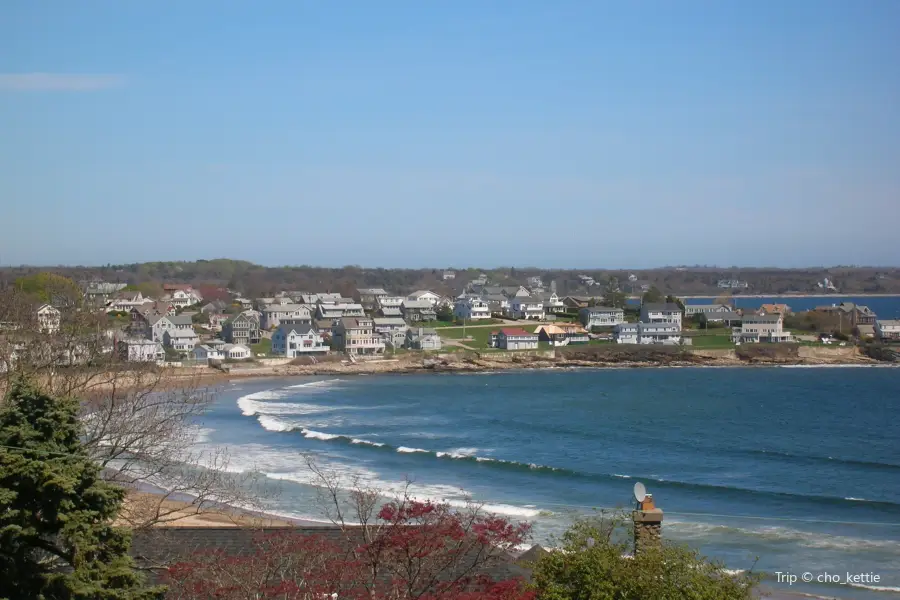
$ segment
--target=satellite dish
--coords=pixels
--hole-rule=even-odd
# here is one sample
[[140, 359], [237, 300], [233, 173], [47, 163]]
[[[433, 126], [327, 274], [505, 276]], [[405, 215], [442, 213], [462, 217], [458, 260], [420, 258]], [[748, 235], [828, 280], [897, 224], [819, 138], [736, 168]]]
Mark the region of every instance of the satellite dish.
[[633, 489], [634, 496], [635, 500], [639, 503], [643, 502], [647, 496], [646, 489], [643, 483], [639, 482], [636, 482]]

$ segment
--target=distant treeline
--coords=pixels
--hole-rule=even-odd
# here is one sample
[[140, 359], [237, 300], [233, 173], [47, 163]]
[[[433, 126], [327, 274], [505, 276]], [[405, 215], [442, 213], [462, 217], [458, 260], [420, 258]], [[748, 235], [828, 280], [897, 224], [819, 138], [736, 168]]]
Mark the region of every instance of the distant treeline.
[[[251, 297], [271, 295], [279, 291], [333, 291], [351, 297], [358, 287], [383, 287], [391, 292], [406, 293], [418, 289], [428, 289], [445, 294], [457, 293], [483, 272], [494, 285], [530, 285], [529, 279], [539, 276], [547, 289], [553, 281], [560, 295], [602, 295], [613, 286], [624, 292], [639, 294], [642, 286], [654, 286], [666, 294], [692, 295], [814, 293], [824, 291], [818, 284], [826, 279], [833, 283], [840, 294], [869, 293], [900, 293], [900, 268], [842, 267], [798, 269], [750, 268], [677, 267], [642, 270], [556, 270], [532, 268], [454, 269], [456, 278], [444, 280], [444, 269], [390, 269], [349, 266], [334, 268], [303, 266], [267, 267], [240, 260], [216, 259], [187, 262], [158, 262], [90, 267], [0, 267], [0, 285], [8, 285], [20, 276], [47, 271], [67, 276], [76, 281], [95, 280], [127, 283], [145, 289], [168, 283], [226, 287]], [[745, 282], [748, 287], [730, 290], [717, 287], [721, 280]], [[585, 277], [592, 278], [594, 285], [585, 284]]]

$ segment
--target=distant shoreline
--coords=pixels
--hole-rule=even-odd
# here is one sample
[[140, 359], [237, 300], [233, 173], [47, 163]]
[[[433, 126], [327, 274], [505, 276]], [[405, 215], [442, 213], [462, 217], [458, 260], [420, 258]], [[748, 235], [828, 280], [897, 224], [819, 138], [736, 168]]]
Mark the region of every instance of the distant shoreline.
[[858, 297], [896, 297], [900, 298], [900, 294], [896, 293], [857, 293], [835, 294], [743, 294], [736, 295], [734, 294], [729, 295], [723, 293], [719, 295], [678, 295], [677, 297], [682, 299], [715, 298], [726, 296], [733, 299], [744, 298], [835, 298]]

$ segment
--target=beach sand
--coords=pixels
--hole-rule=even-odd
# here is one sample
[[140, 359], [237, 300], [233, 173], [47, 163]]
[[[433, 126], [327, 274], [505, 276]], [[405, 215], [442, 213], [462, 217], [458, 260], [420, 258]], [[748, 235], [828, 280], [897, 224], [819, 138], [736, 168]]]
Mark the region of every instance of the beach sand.
[[128, 490], [122, 510], [122, 515], [116, 522], [117, 526], [131, 527], [136, 523], [144, 523], [159, 515], [158, 521], [152, 526], [159, 527], [281, 527], [300, 526], [305, 527], [328, 526], [325, 523], [288, 518], [264, 514], [220, 504], [197, 506], [189, 501], [175, 498], [161, 498], [161, 492]]

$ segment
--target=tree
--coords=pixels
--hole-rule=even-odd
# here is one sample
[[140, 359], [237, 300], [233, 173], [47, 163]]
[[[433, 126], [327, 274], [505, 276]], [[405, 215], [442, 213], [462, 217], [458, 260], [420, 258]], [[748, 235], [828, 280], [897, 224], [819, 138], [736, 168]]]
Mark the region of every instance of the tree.
[[664, 301], [664, 296], [660, 290], [656, 286], [652, 286], [648, 291], [644, 293], [643, 298], [643, 303], [659, 303]]
[[81, 300], [83, 295], [80, 288], [72, 279], [51, 272], [42, 272], [31, 275], [20, 277], [15, 281], [15, 288], [28, 295], [38, 302], [52, 304], [56, 306], [77, 306], [81, 304]]
[[454, 316], [453, 312], [452, 307], [446, 304], [441, 304], [436, 310], [436, 316], [439, 321], [450, 322], [454, 321]]
[[554, 551], [542, 557], [535, 565], [532, 582], [541, 600], [632, 600], [689, 598], [693, 600], [749, 600], [758, 578], [751, 574], [732, 575], [721, 564], [709, 561], [690, 549], [663, 544], [658, 548], [643, 550], [635, 556], [628, 556], [629, 548], [622, 535], [622, 520], [602, 517], [578, 522], [563, 535], [562, 551]]
[[99, 466], [93, 462], [81, 442], [82, 429], [77, 418], [78, 402], [72, 399], [53, 398], [18, 380], [12, 386], [0, 411], [0, 573], [0, 598], [109, 599], [122, 600], [158, 598], [162, 589], [145, 587], [128, 554], [130, 539], [129, 533], [111, 526], [124, 499], [124, 490], [101, 479]]
[[666, 303], [676, 304], [680, 309], [683, 315], [685, 311], [685, 307], [684, 303], [681, 299], [674, 295], [668, 295], [665, 299]]
[[169, 568], [170, 597], [182, 600], [217, 598], [224, 600], [245, 600], [276, 597], [285, 600], [319, 600], [330, 597], [376, 600], [524, 600], [534, 597], [519, 580], [494, 581], [485, 574], [503, 561], [506, 551], [525, 540], [529, 532], [528, 524], [514, 524], [486, 513], [475, 504], [456, 511], [446, 504], [416, 501], [404, 490], [396, 500], [383, 502], [381, 493], [350, 482], [348, 493], [338, 475], [321, 472], [310, 461], [310, 466], [319, 476], [327, 513], [339, 530], [336, 536], [321, 536], [289, 530], [256, 536], [253, 551], [233, 556], [218, 552], [191, 555]]
[[[265, 480], [251, 474], [232, 474], [227, 471], [229, 457], [225, 450], [196, 451], [200, 429], [196, 424], [214, 398], [212, 390], [201, 386], [198, 379], [177, 377], [174, 369], [159, 369], [154, 365], [127, 362], [111, 351], [105, 314], [70, 308], [62, 308], [59, 331], [51, 335], [38, 332], [34, 310], [28, 296], [15, 288], [0, 292], [0, 322], [10, 325], [0, 340], [0, 390], [7, 391], [18, 377], [27, 379], [33, 388], [49, 396], [79, 399], [78, 415], [83, 427], [83, 444], [88, 455], [100, 465], [102, 478], [132, 489], [143, 483], [166, 488], [166, 493], [149, 496], [141, 503], [127, 501], [118, 517], [134, 528], [148, 527], [161, 522], [170, 522], [204, 510], [218, 502], [260, 508], [269, 490], [259, 483]], [[189, 497], [190, 511], [174, 511], [168, 501], [172, 496]]]

